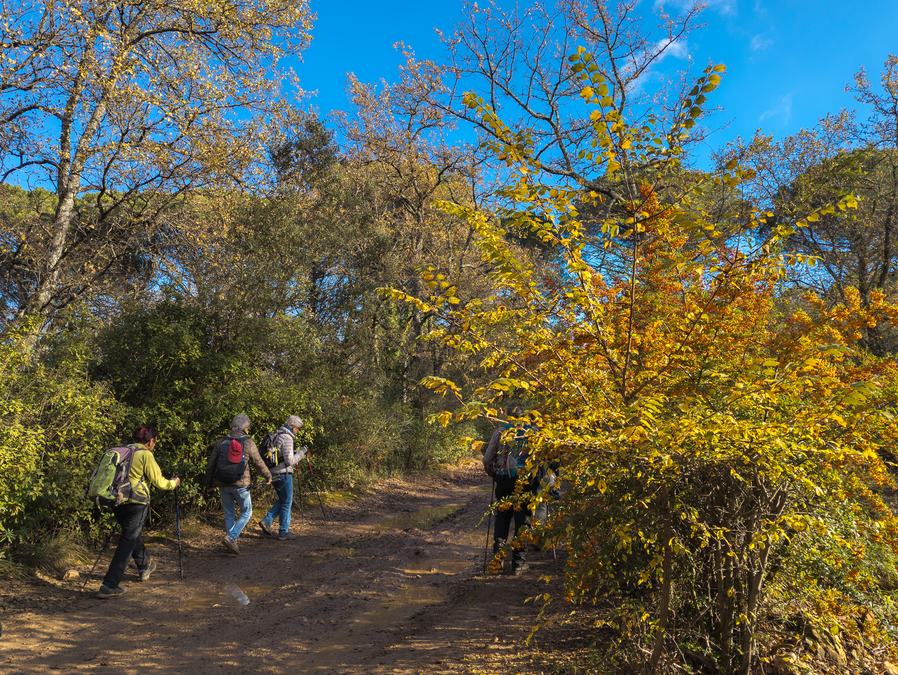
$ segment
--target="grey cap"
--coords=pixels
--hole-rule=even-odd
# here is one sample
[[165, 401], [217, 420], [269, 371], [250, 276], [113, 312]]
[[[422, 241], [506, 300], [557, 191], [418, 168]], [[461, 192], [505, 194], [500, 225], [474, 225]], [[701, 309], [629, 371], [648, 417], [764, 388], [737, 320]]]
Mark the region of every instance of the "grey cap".
[[231, 431], [240, 433], [248, 431], [250, 424], [250, 420], [247, 414], [241, 413], [234, 417], [231, 423]]
[[304, 423], [301, 417], [294, 415], [290, 415], [285, 422], [285, 426], [293, 428], [301, 428]]

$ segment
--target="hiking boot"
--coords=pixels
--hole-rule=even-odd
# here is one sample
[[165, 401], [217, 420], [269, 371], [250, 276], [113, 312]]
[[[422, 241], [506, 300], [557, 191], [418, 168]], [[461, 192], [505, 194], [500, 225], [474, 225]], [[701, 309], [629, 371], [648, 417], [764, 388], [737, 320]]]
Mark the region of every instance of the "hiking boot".
[[278, 535], [278, 540], [283, 541], [291, 541], [296, 539], [296, 535], [291, 532], [285, 532], [287, 533], [282, 533]]
[[145, 582], [149, 580], [151, 575], [157, 569], [157, 564], [154, 560], [150, 560], [149, 564], [144, 569], [139, 571], [139, 578], [141, 582]]
[[120, 596], [125, 593], [125, 589], [119, 586], [112, 588], [105, 585], [101, 585], [100, 589], [94, 596], [100, 599], [108, 599]]
[[260, 521], [259, 524], [260, 529], [262, 530], [264, 534], [270, 537], [274, 537], [276, 536], [271, 527], [264, 522], [265, 521]]
[[511, 574], [519, 574], [530, 567], [527, 563], [527, 558], [524, 554], [524, 550], [520, 549], [511, 551]]
[[238, 546], [236, 542], [228, 536], [226, 535], [222, 541], [226, 548], [235, 555], [239, 555], [240, 551]]
[[529, 564], [524, 561], [516, 562], [518, 561], [512, 561], [511, 568], [511, 573], [514, 575], [518, 575], [529, 569]]

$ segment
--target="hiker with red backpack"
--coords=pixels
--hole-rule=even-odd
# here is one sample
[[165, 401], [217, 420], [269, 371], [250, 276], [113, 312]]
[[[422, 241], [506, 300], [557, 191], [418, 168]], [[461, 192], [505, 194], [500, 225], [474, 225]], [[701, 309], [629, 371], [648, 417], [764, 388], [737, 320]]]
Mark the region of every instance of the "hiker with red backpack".
[[254, 441], [248, 434], [250, 426], [250, 418], [242, 413], [235, 416], [232, 421], [230, 434], [212, 445], [208, 454], [205, 481], [205, 486], [219, 488], [225, 523], [225, 534], [222, 542], [228, 551], [236, 555], [240, 553], [237, 540], [252, 516], [252, 504], [250, 492], [251, 477], [249, 464], [250, 460], [265, 477], [268, 485], [272, 483], [272, 474], [261, 457]]
[[[304, 447], [295, 450], [295, 439], [304, 423], [298, 415], [290, 415], [282, 426], [267, 435], [262, 444], [262, 454], [273, 475], [273, 484], [278, 498], [264, 518], [260, 521], [259, 526], [266, 535], [277, 538], [282, 541], [295, 539], [295, 535], [290, 532], [291, 516], [293, 497], [293, 478], [294, 468], [305, 456], [309, 449]], [[278, 517], [279, 525], [277, 536], [272, 528], [275, 517]]]
[[[108, 599], [122, 595], [126, 591], [119, 584], [131, 557], [136, 562], [140, 581], [147, 581], [156, 568], [156, 563], [151, 558], [144, 545], [142, 531], [149, 509], [151, 485], [163, 490], [174, 490], [181, 484], [180, 478], [165, 479], [152, 453], [159, 437], [154, 426], [140, 426], [135, 432], [131, 444], [109, 450], [104, 454], [104, 458], [91, 480], [88, 494], [97, 499], [98, 503], [112, 507], [116, 521], [121, 527], [121, 535], [113, 557], [97, 595], [100, 599]], [[111, 467], [111, 474], [102, 476], [105, 467]]]
[[[526, 569], [524, 546], [517, 539], [527, 525], [529, 514], [529, 505], [514, 500], [517, 486], [520, 481], [526, 480], [525, 471], [529, 426], [516, 426], [508, 423], [494, 431], [484, 451], [483, 460], [484, 469], [494, 480], [494, 504], [498, 505], [496, 510], [493, 543], [493, 560], [499, 562], [508, 545], [507, 540], [513, 519], [515, 526], [515, 536], [511, 549], [511, 572], [516, 574]], [[523, 488], [523, 492], [532, 492], [532, 485], [529, 481]], [[514, 409], [512, 414], [520, 417], [521, 409]], [[510, 498], [511, 503], [501, 503]]]

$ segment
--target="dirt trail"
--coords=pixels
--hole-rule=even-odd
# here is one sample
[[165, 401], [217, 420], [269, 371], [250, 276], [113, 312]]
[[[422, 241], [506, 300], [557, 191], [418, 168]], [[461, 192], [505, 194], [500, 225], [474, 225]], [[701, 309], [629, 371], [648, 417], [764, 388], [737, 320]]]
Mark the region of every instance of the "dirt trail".
[[[176, 549], [169, 538], [149, 538], [148, 545], [160, 564], [158, 573], [146, 584], [137, 583], [132, 566], [124, 580], [129, 592], [115, 601], [101, 601], [72, 590], [60, 596], [59, 606], [25, 611], [5, 618], [0, 647], [0, 672], [92, 671], [99, 672], [319, 672], [323, 673], [386, 672], [390, 673], [507, 671], [533, 672], [516, 652], [538, 610], [522, 600], [540, 590], [538, 577], [554, 565], [551, 555], [536, 554], [531, 570], [519, 577], [482, 577], [481, 570], [486, 525], [480, 521], [491, 485], [473, 463], [439, 477], [412, 481], [388, 481], [352, 505], [328, 511], [328, 521], [309, 503], [295, 542], [280, 542], [257, 535], [259, 506], [241, 541], [242, 554], [235, 558], [224, 553], [212, 528], [199, 528], [186, 542], [185, 582], [177, 581]], [[242, 607], [227, 589], [236, 585], [251, 599]], [[95, 578], [87, 590], [99, 586]]]

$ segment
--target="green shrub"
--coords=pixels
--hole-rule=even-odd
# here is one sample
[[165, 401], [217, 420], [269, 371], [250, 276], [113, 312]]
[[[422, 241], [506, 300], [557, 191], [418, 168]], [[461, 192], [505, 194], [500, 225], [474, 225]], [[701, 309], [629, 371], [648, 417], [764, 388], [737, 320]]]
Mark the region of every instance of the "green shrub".
[[88, 379], [84, 360], [75, 355], [68, 355], [50, 366], [34, 358], [23, 332], [6, 335], [0, 343], [0, 369], [5, 374], [0, 383], [0, 556], [13, 547], [26, 546], [60, 531], [73, 529], [90, 519], [91, 504], [83, 497], [87, 480], [101, 451], [111, 443], [122, 411], [107, 388]]
[[[161, 434], [156, 454], [165, 476], [179, 475], [185, 480], [181, 498], [186, 505], [204, 505], [200, 484], [204, 476], [208, 446], [228, 431], [231, 418], [240, 412], [248, 414], [252, 422], [251, 433], [258, 439], [283, 422], [288, 414], [299, 414], [310, 421], [299, 440], [305, 443], [314, 433], [318, 407], [309, 395], [309, 387], [297, 373], [307, 372], [312, 342], [297, 334], [302, 328], [300, 320], [284, 321], [259, 319], [231, 321], [220, 313], [173, 300], [126, 311], [98, 337], [99, 349], [94, 376], [109, 382], [119, 400], [128, 406], [127, 418], [130, 426], [149, 421], [155, 424]], [[159, 495], [163, 501], [172, 498], [166, 495]]]

